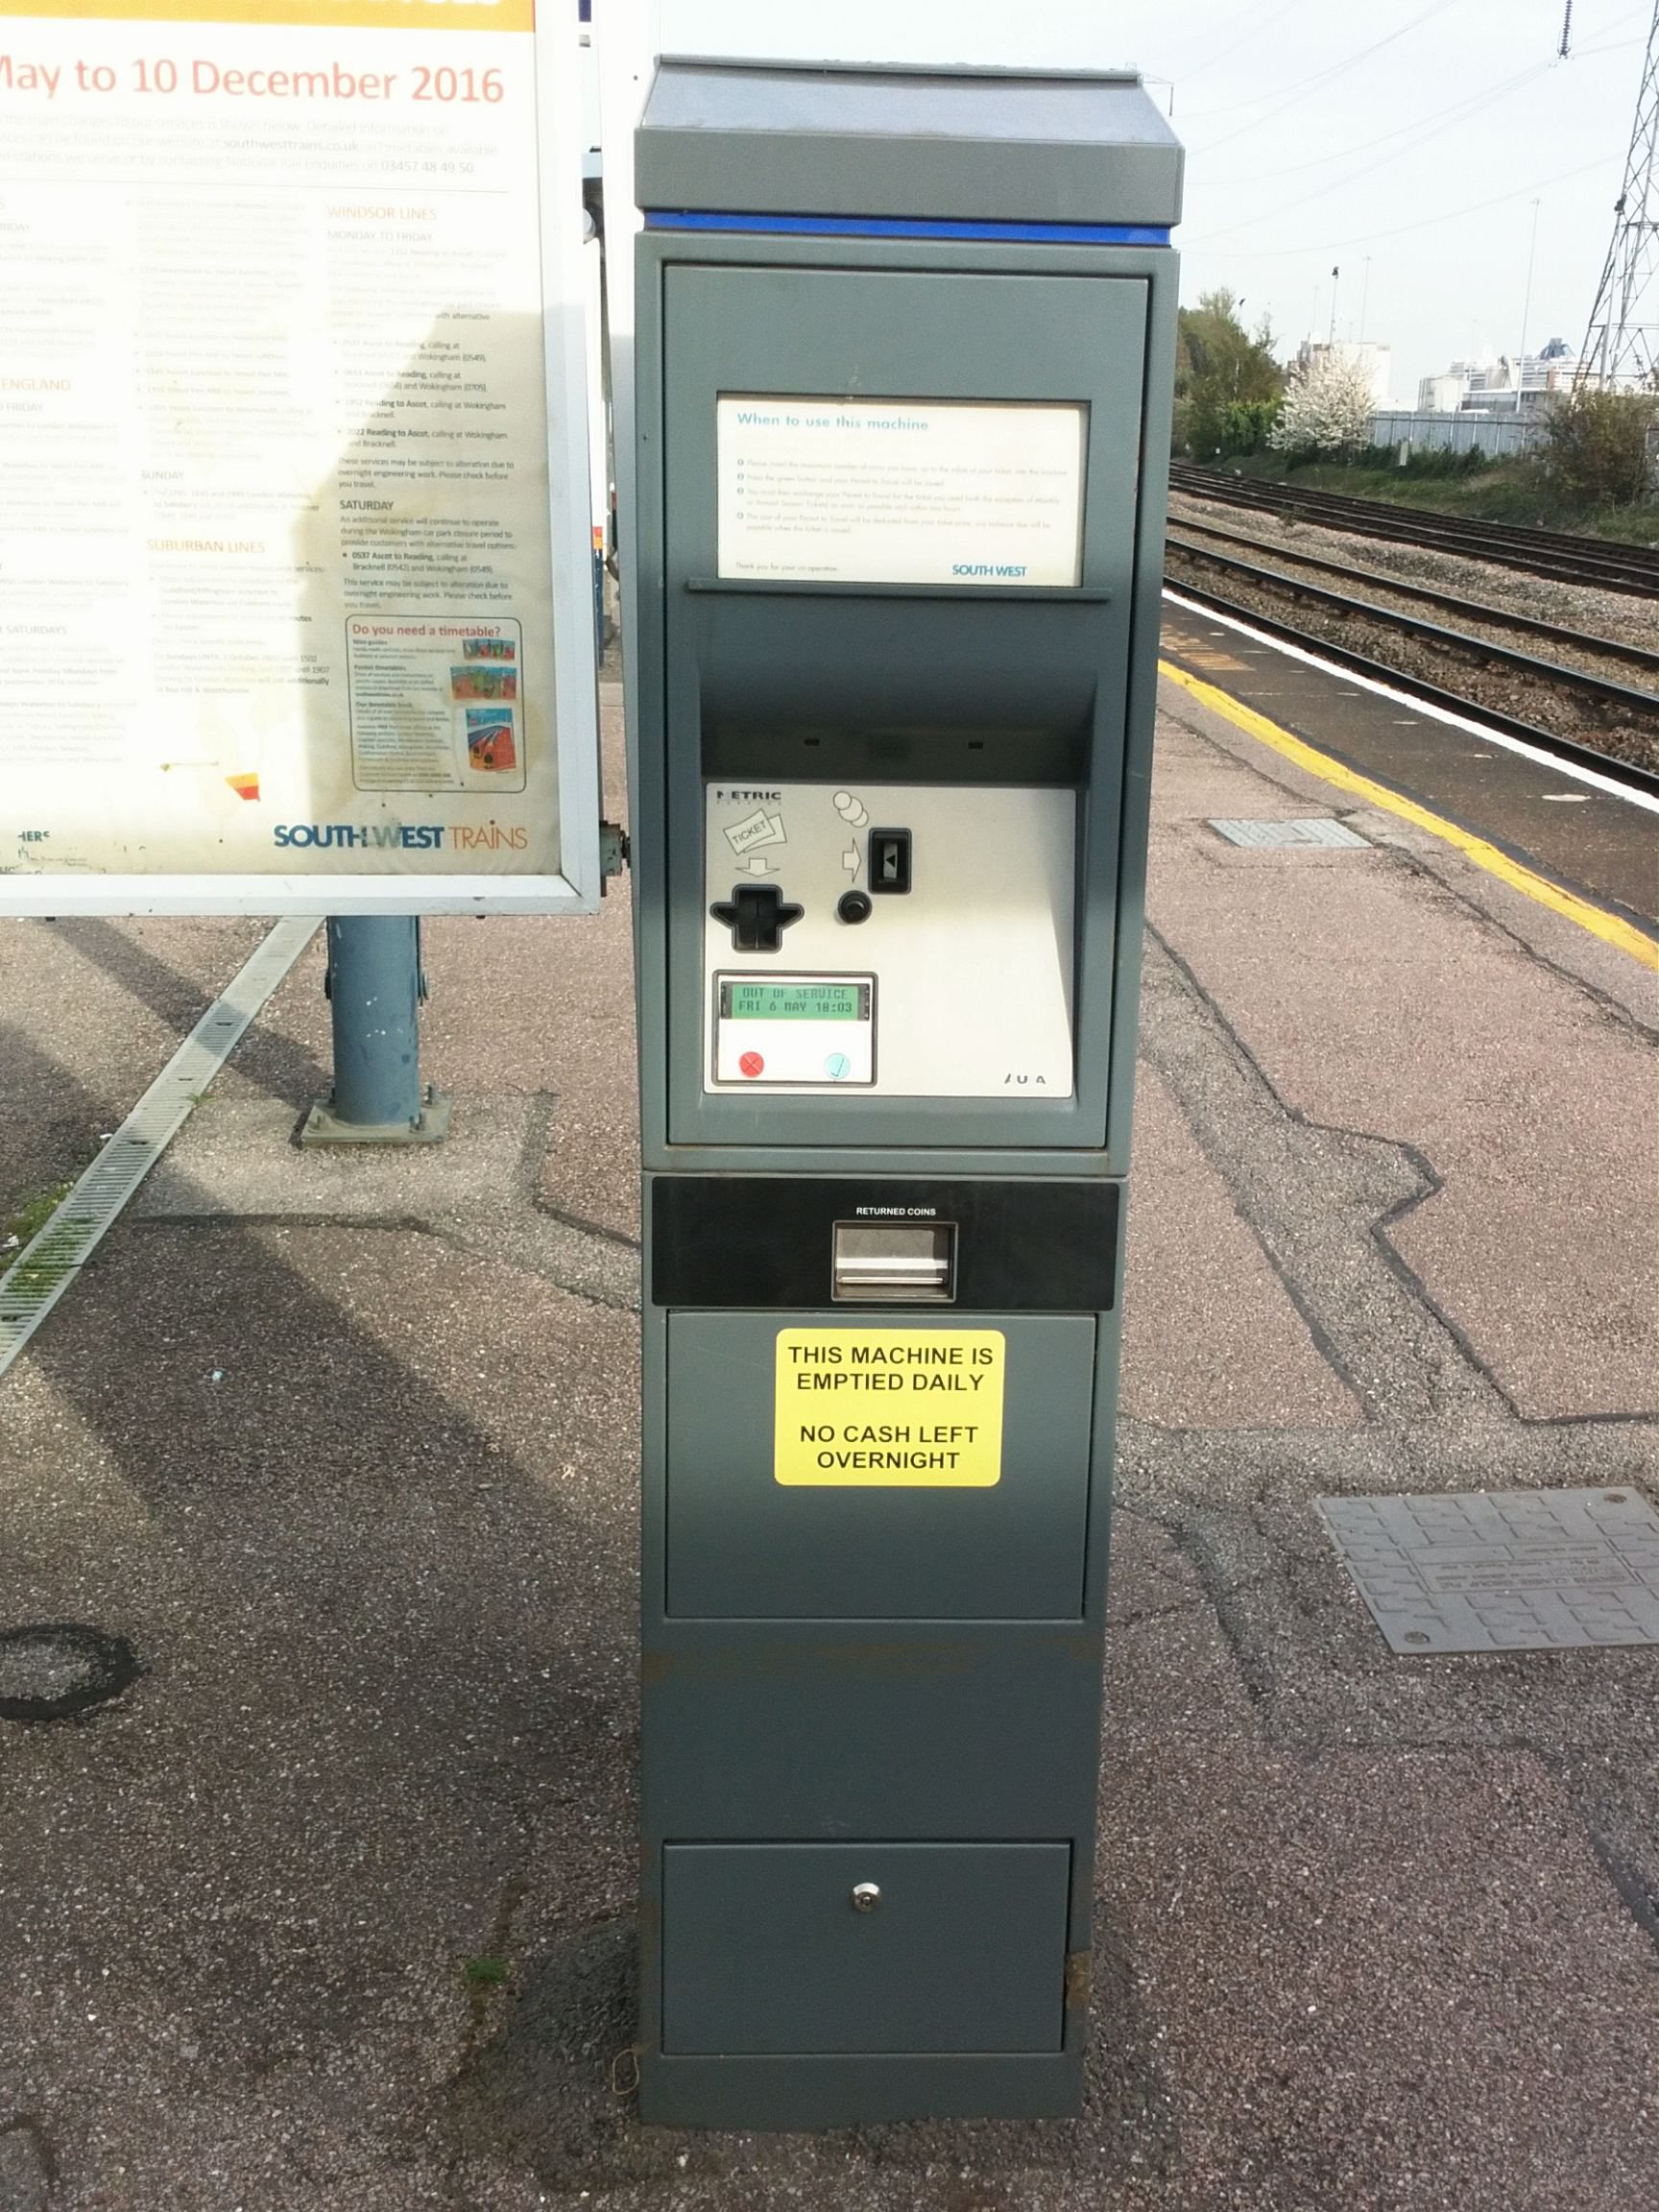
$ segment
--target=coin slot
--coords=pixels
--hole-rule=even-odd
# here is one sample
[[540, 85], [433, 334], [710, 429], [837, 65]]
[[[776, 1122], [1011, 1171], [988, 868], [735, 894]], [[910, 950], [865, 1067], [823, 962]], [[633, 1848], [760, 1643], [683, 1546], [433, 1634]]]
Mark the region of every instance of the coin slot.
[[870, 891], [879, 894], [908, 894], [912, 887], [912, 837], [909, 829], [873, 829], [868, 840], [868, 878]]

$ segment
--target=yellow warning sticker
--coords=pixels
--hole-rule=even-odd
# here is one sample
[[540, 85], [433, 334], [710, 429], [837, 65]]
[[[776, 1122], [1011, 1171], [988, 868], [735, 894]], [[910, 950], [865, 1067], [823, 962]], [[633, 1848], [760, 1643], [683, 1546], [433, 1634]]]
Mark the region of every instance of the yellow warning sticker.
[[989, 1487], [998, 1483], [1001, 1468], [1005, 1339], [1001, 1331], [987, 1328], [785, 1328], [777, 1337], [775, 1407], [775, 1477], [780, 1485]]

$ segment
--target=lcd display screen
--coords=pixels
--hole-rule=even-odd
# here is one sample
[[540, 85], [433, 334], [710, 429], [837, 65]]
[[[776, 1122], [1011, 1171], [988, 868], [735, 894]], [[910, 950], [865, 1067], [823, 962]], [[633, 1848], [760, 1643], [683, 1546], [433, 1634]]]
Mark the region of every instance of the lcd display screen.
[[806, 1021], [846, 1022], [869, 1019], [869, 986], [858, 982], [797, 980], [725, 980], [721, 983], [721, 1018], [733, 1021]]

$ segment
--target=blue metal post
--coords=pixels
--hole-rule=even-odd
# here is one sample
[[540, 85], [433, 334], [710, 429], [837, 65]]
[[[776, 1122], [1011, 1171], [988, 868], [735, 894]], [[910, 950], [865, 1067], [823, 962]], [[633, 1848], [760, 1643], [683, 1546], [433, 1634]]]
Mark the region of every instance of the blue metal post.
[[300, 1136], [301, 1143], [407, 1144], [440, 1142], [447, 1130], [450, 1101], [421, 1085], [419, 1064], [419, 1006], [425, 990], [421, 967], [419, 923], [414, 916], [330, 917], [327, 922], [327, 992], [331, 1007], [334, 1080], [331, 1097], [313, 1106]]

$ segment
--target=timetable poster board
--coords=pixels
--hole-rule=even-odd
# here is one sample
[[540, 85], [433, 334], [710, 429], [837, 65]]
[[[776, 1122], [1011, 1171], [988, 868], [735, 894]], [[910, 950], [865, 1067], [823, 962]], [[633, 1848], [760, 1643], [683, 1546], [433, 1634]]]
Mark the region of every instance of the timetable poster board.
[[406, 911], [592, 903], [561, 840], [562, 813], [596, 781], [592, 604], [580, 298], [580, 205], [574, 32], [546, 54], [522, 0], [0, 0], [0, 912], [85, 910], [122, 882], [138, 909]]
[[1071, 403], [830, 399], [798, 396], [721, 394], [717, 399], [718, 574], [723, 578], [985, 588], [1070, 588], [1080, 584], [1087, 408]]

